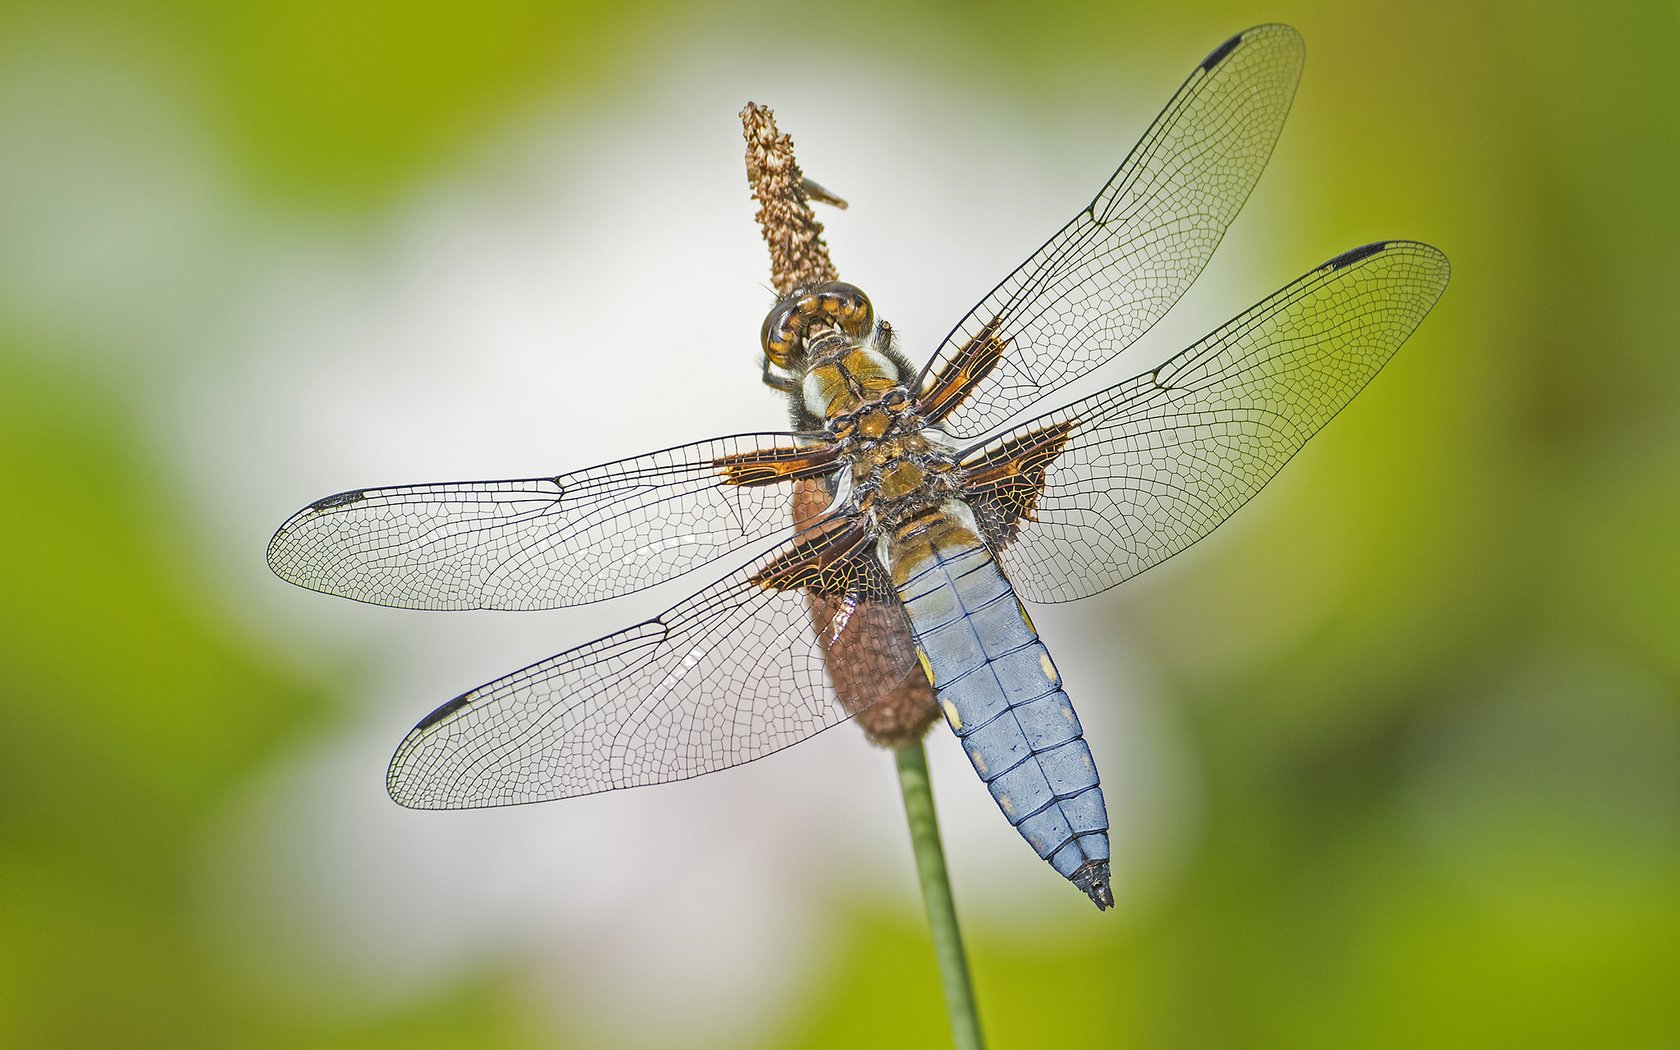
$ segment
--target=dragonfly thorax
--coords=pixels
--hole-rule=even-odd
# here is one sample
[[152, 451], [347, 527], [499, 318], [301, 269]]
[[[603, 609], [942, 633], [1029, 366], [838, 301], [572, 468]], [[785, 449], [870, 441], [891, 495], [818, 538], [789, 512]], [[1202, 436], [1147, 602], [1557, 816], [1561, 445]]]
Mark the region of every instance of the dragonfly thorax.
[[781, 368], [798, 369], [802, 379], [790, 393], [795, 398], [796, 418], [820, 429], [849, 467], [849, 501], [878, 528], [887, 529], [949, 501], [961, 488], [964, 473], [957, 468], [955, 452], [929, 424], [909, 386], [915, 371], [893, 348], [891, 327], [876, 321], [867, 297], [852, 285], [832, 283], [792, 295], [767, 316], [763, 334], [767, 360]]
[[878, 530], [889, 531], [901, 522], [947, 502], [962, 489], [965, 474], [957, 465], [953, 451], [927, 432], [914, 430], [866, 446], [858, 445], [851, 456], [852, 500]]
[[823, 420], [826, 426], [847, 415], [857, 418], [860, 426], [865, 420], [864, 409], [874, 403], [880, 403], [893, 394], [904, 395], [899, 367], [890, 357], [867, 344], [860, 345], [839, 333], [825, 333], [812, 341], [812, 358], [801, 385], [804, 408], [813, 418]]
[[916, 410], [917, 405], [903, 386], [895, 386], [880, 397], [855, 406], [829, 417], [823, 429], [825, 438], [841, 447], [843, 454], [850, 454], [897, 435], [912, 433], [922, 429], [924, 421]]

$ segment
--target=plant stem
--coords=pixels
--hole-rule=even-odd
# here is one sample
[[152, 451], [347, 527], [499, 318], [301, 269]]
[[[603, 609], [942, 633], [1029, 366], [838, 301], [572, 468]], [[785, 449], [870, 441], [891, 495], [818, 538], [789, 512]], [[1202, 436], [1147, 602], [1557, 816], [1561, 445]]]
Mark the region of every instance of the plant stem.
[[894, 751], [920, 884], [941, 977], [955, 1046], [960, 1050], [982, 1050], [984, 1045], [941, 843], [923, 744], [919, 739]]

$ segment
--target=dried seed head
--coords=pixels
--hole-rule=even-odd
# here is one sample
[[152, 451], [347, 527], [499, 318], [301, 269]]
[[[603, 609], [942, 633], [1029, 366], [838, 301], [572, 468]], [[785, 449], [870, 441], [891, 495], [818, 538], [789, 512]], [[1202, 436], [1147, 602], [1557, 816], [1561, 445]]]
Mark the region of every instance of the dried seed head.
[[[778, 130], [771, 109], [749, 102], [740, 114], [747, 144], [746, 161], [749, 184], [760, 206], [756, 216], [771, 257], [772, 284], [778, 296], [787, 296], [793, 289], [839, 280], [822, 237], [823, 228], [810, 207], [809, 184], [796, 162], [791, 138]], [[818, 188], [818, 196], [835, 200], [832, 195]]]

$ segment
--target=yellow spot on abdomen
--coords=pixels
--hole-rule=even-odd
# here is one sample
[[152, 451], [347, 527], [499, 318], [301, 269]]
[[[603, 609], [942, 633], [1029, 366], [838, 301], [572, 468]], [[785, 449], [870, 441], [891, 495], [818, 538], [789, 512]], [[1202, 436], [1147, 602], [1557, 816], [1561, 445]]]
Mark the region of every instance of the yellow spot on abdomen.
[[1047, 650], [1041, 652], [1041, 667], [1047, 679], [1052, 682], [1059, 684], [1060, 681], [1057, 670]]
[[998, 796], [997, 801], [1000, 808], [1005, 815], [1012, 818], [1014, 814], [1014, 805], [1011, 796], [1006, 794]]
[[930, 685], [934, 683], [934, 673], [929, 658], [923, 649], [917, 646], [916, 653], [918, 661]]
[[949, 701], [943, 701], [942, 706], [949, 725], [955, 731], [960, 731], [962, 727], [961, 717], [954, 704]]
[[1017, 599], [1017, 608], [1023, 622], [1029, 630], [1036, 634], [1036, 629], [1024, 605]]

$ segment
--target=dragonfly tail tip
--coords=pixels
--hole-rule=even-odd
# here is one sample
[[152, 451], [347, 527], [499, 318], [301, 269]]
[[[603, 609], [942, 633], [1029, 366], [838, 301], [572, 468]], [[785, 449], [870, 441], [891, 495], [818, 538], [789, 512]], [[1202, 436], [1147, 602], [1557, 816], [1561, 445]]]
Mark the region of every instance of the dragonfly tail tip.
[[1111, 875], [1107, 860], [1091, 860], [1082, 865], [1069, 880], [1087, 894], [1099, 910], [1107, 910], [1113, 906], [1114, 900], [1109, 880]]

